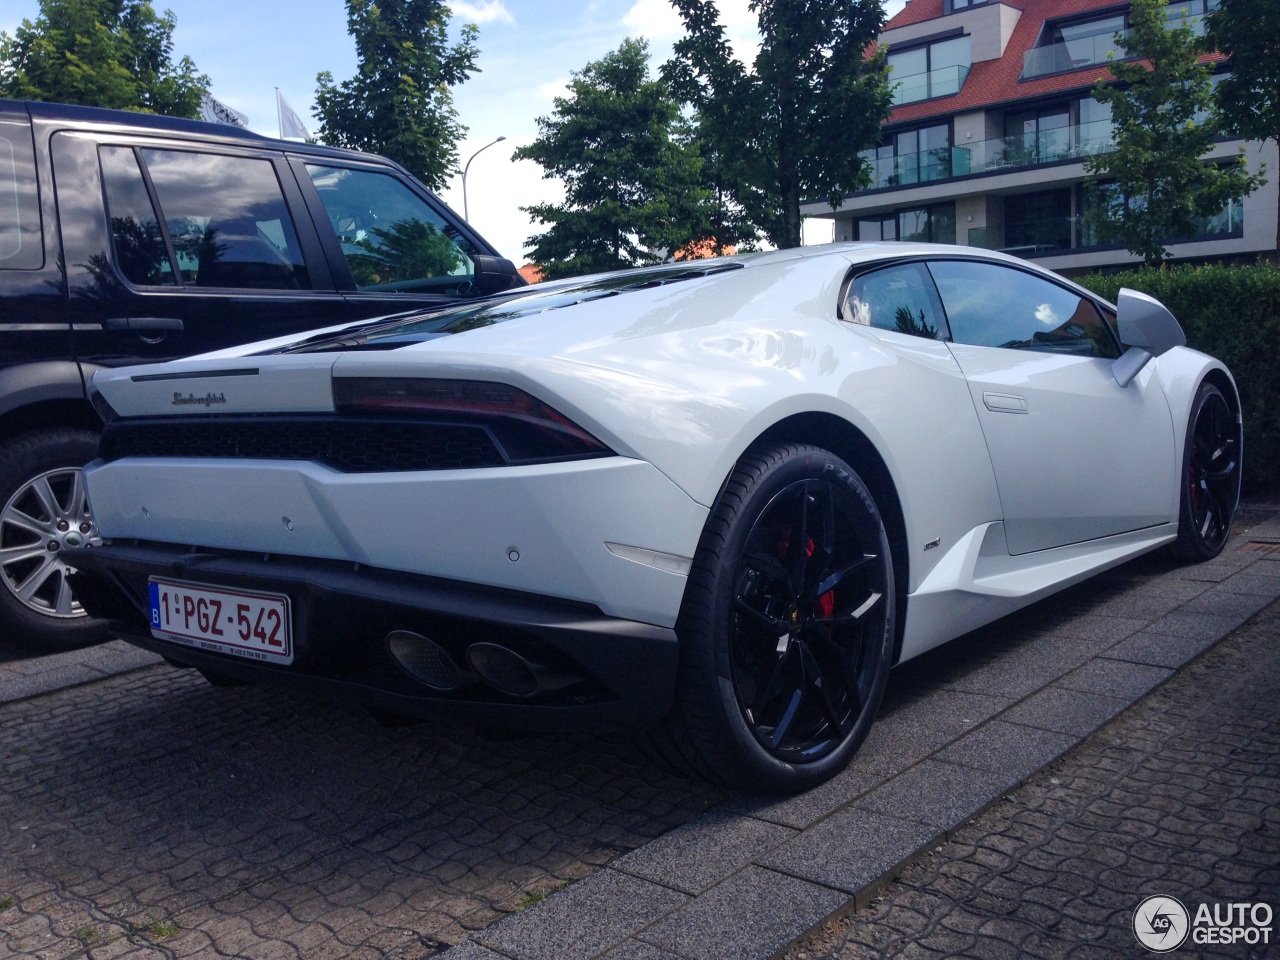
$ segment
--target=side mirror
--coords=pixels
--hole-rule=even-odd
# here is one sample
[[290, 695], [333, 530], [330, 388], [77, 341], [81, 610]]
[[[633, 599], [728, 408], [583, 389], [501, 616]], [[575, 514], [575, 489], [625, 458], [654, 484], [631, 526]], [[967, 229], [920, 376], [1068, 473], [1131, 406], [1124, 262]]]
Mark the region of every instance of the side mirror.
[[1127, 386], [1151, 359], [1187, 342], [1179, 322], [1166, 307], [1154, 298], [1135, 290], [1122, 288], [1117, 299], [1117, 323], [1120, 340], [1128, 349], [1113, 365], [1114, 376], [1121, 387]]
[[486, 255], [476, 255], [474, 259], [474, 277], [473, 282], [480, 295], [487, 295], [501, 292], [526, 284], [511, 261], [505, 258]]

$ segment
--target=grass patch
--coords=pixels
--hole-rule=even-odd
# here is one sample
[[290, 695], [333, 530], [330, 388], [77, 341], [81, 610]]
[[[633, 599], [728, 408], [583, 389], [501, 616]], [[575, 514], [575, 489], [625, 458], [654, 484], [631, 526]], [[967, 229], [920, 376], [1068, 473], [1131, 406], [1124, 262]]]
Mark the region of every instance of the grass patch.
[[74, 930], [72, 936], [90, 946], [99, 943], [102, 939], [102, 934], [95, 925], [85, 925]]
[[147, 922], [135, 925], [135, 930], [158, 940], [174, 937], [180, 932], [181, 928], [176, 922], [159, 920], [153, 914], [147, 914]]

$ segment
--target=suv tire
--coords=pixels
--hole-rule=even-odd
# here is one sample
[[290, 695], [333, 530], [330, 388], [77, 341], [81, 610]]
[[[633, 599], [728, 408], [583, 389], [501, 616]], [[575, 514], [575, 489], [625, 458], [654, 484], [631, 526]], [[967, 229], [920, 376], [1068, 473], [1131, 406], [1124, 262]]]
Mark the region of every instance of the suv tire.
[[33, 433], [26, 433], [0, 442], [0, 635], [26, 648], [46, 653], [77, 648], [107, 639], [105, 622], [88, 616], [72, 594], [65, 578], [70, 569], [58, 556], [63, 546], [81, 545], [96, 539], [96, 529], [85, 500], [81, 467], [97, 455], [99, 435], [83, 428], [57, 428]]

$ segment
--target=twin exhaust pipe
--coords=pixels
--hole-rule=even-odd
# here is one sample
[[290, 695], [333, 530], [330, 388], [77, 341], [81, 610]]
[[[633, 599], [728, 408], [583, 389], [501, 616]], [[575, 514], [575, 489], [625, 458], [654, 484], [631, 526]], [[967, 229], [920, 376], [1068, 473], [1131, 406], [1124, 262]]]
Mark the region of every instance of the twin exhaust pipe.
[[452, 692], [478, 679], [499, 693], [518, 699], [527, 699], [565, 689], [585, 679], [579, 675], [557, 671], [530, 660], [510, 648], [490, 642], [475, 642], [467, 648], [465, 656], [469, 670], [464, 670], [442, 646], [429, 638], [411, 631], [397, 629], [386, 636], [389, 651], [398, 664], [423, 685], [439, 692]]

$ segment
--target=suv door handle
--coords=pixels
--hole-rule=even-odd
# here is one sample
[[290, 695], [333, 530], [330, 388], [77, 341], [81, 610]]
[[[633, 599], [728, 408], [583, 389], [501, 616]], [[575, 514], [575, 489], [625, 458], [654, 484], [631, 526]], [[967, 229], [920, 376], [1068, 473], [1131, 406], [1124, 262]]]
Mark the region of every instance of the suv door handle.
[[104, 319], [103, 325], [105, 329], [115, 331], [142, 332], [168, 331], [182, 331], [184, 326], [182, 319], [166, 317], [116, 317]]

